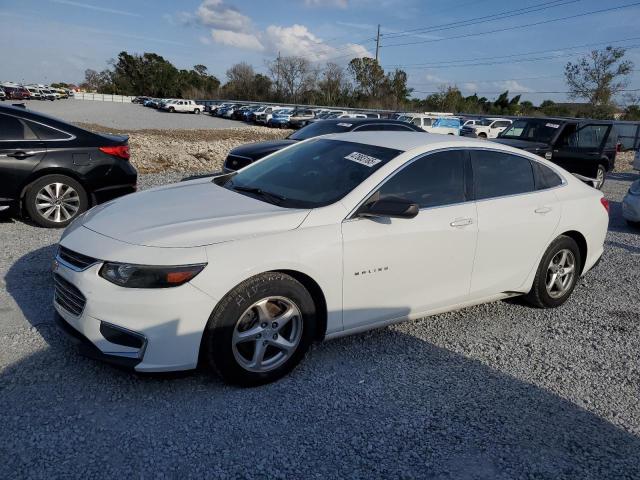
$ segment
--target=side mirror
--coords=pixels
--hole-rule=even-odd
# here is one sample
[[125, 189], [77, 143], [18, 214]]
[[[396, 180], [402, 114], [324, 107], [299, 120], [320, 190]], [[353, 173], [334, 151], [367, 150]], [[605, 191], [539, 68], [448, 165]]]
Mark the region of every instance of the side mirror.
[[417, 204], [401, 199], [383, 199], [381, 200], [376, 200], [362, 206], [357, 213], [357, 217], [378, 217], [399, 218], [410, 219], [416, 217], [419, 212], [419, 207]]

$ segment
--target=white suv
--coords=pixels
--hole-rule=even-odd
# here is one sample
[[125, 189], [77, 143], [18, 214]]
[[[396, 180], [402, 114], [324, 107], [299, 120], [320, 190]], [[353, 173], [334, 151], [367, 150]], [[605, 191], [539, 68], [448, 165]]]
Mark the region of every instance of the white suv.
[[462, 127], [460, 134], [462, 136], [476, 137], [485, 139], [490, 138], [497, 138], [499, 134], [512, 124], [512, 120], [501, 118], [485, 118], [474, 124], [476, 125], [466, 125]]

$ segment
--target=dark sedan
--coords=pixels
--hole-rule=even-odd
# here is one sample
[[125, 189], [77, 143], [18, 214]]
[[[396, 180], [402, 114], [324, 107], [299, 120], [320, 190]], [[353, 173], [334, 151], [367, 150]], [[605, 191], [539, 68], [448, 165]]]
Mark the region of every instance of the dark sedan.
[[348, 119], [325, 120], [308, 125], [295, 132], [285, 139], [246, 144], [232, 149], [226, 158], [223, 168], [224, 172], [232, 172], [244, 167], [264, 157], [299, 141], [327, 134], [344, 133], [354, 131], [413, 131], [425, 133], [422, 129], [412, 124], [395, 120], [366, 118], [366, 119]]
[[0, 106], [0, 211], [11, 211], [27, 215], [36, 223], [44, 227], [64, 227], [91, 206], [136, 191], [137, 172], [129, 162], [129, 152], [128, 137], [94, 133], [77, 127], [57, 119], [25, 109], [8, 106]]

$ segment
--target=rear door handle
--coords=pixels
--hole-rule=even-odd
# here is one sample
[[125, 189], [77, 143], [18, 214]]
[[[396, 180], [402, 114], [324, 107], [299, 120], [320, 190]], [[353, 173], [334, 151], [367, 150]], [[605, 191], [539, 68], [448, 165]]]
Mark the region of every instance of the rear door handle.
[[450, 225], [452, 227], [460, 227], [467, 226], [473, 224], [473, 219], [469, 218], [458, 218], [451, 222]]
[[552, 208], [547, 206], [542, 206], [544, 207], [539, 207], [535, 209], [535, 213], [540, 214], [546, 214], [552, 211]]

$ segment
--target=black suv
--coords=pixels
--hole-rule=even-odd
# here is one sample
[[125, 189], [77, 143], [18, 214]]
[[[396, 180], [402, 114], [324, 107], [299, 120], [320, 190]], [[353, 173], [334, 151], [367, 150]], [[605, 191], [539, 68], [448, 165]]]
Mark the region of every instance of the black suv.
[[570, 172], [595, 180], [595, 185], [599, 190], [604, 184], [606, 173], [614, 169], [617, 150], [617, 134], [612, 121], [603, 120], [554, 118], [521, 118], [516, 120], [493, 141], [525, 150], [541, 156], [555, 163]]
[[36, 224], [46, 227], [64, 227], [85, 210], [94, 205], [136, 191], [137, 172], [129, 162], [129, 152], [128, 137], [93, 133], [57, 119], [20, 108], [9, 106], [0, 106], [0, 211], [26, 212]]
[[238, 170], [268, 155], [297, 142], [322, 135], [358, 131], [410, 131], [427, 133], [413, 124], [396, 120], [367, 118], [361, 119], [342, 118], [344, 119], [323, 120], [312, 123], [295, 132], [285, 139], [246, 144], [232, 149], [226, 158], [223, 169], [226, 173]]

